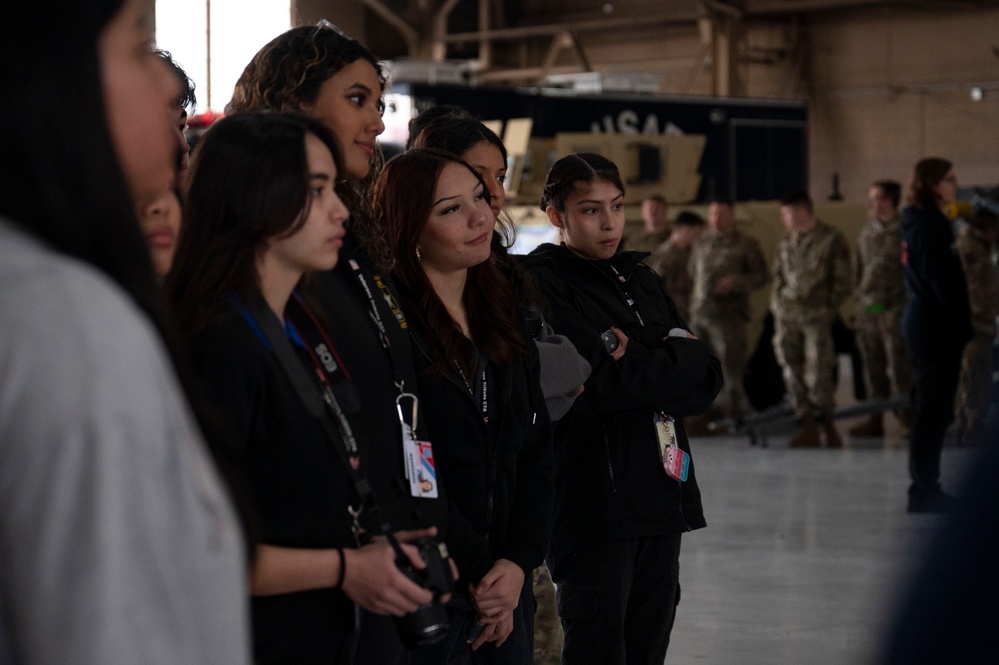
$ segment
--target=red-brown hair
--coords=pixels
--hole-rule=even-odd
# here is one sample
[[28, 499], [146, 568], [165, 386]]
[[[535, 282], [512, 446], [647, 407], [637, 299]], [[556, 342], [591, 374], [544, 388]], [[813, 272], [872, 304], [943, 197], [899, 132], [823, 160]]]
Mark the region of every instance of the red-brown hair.
[[[447, 163], [461, 164], [481, 181], [480, 177], [460, 158], [446, 152], [428, 149], [415, 149], [395, 157], [386, 164], [375, 186], [373, 208], [379, 228], [384, 228], [395, 260], [393, 272], [409, 315], [422, 327], [434, 356], [432, 370], [442, 374], [454, 360], [469, 377], [474, 372], [476, 363], [472, 346], [447, 311], [424, 272], [416, 255], [416, 247], [431, 214], [437, 182]], [[485, 262], [469, 268], [463, 298], [471, 334], [479, 352], [494, 364], [509, 365], [523, 357], [526, 345], [517, 323], [516, 306], [510, 285], [491, 255]]]

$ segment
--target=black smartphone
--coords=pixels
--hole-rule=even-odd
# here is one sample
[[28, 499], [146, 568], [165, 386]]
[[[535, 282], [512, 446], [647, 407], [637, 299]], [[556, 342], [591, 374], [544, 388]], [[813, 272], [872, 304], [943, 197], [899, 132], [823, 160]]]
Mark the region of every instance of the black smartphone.
[[608, 353], [613, 353], [619, 347], [619, 343], [617, 337], [612, 329], [609, 329], [601, 334], [601, 339], [605, 348]]

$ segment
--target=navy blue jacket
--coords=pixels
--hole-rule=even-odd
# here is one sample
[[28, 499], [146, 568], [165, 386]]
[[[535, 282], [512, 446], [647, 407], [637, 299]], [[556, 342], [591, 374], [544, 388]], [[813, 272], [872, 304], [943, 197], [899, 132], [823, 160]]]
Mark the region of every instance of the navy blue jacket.
[[916, 354], [940, 344], [963, 346], [972, 336], [971, 318], [966, 279], [955, 246], [955, 239], [949, 221], [938, 208], [927, 209], [911, 206], [902, 210], [902, 228], [904, 275], [908, 298], [903, 318], [903, 331], [908, 342]]

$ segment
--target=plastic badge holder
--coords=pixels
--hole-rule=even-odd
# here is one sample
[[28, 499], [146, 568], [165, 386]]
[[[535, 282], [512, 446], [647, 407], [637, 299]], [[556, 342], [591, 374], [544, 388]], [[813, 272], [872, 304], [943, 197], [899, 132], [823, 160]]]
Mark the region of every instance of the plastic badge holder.
[[689, 464], [689, 456], [680, 447], [673, 445], [666, 452], [666, 458], [664, 465], [667, 475], [671, 478], [680, 482], [685, 482], [688, 476]]

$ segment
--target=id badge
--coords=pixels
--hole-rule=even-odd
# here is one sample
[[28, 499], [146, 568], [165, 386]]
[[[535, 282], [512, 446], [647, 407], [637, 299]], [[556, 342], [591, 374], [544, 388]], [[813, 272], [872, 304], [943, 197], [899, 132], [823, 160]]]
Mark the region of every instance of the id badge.
[[654, 416], [661, 459], [664, 469], [669, 477], [680, 482], [686, 481], [689, 468], [689, 456], [677, 444], [675, 424], [673, 417], [662, 413], [658, 413]]
[[411, 495], [416, 498], [438, 498], [438, 491], [435, 463], [433, 455], [432, 444], [427, 441], [418, 441], [412, 438], [409, 433], [404, 431], [403, 436], [403, 443], [405, 455], [406, 476], [409, 482]]
[[681, 449], [677, 446], [673, 446], [667, 450], [664, 465], [666, 472], [669, 477], [682, 483], [687, 480], [689, 467], [689, 456]]
[[676, 447], [676, 436], [674, 423], [672, 417], [660, 412], [654, 415], [654, 421], [659, 447], [661, 460], [665, 463], [667, 450], [672, 447]]

